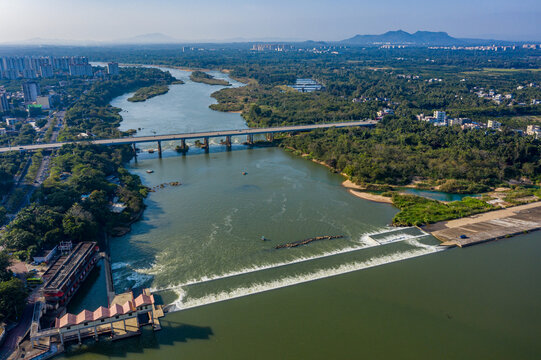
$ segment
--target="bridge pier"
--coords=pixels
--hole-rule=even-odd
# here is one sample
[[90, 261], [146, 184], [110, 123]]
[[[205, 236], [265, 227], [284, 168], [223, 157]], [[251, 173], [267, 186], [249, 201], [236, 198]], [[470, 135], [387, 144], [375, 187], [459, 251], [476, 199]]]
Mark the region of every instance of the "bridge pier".
[[159, 158], [163, 157], [162, 156], [162, 152], [161, 141], [159, 141], [157, 142], [158, 146], [158, 150]]
[[267, 141], [269, 142], [273, 142], [274, 140], [274, 133], [268, 133], [266, 136]]
[[253, 140], [253, 134], [249, 134], [247, 135], [247, 139], [246, 143], [249, 145], [253, 145], [254, 141]]
[[188, 145], [187, 147], [186, 141], [185, 139], [181, 139], [181, 145], [176, 147], [177, 152], [182, 153], [184, 156], [188, 150]]
[[231, 148], [232, 144], [231, 138], [233, 137], [229, 136], [226, 136], [225, 144], [227, 148]]
[[132, 145], [133, 151], [134, 159], [137, 163], [137, 152], [136, 143], [133, 143]]
[[209, 137], [204, 137], [203, 145], [202, 147], [206, 149], [208, 149], [209, 145]]

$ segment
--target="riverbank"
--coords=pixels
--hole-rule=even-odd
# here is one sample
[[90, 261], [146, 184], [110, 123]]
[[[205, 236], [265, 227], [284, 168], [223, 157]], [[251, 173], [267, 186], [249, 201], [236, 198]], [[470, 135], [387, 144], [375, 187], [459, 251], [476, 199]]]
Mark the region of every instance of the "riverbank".
[[463, 247], [484, 242], [513, 236], [531, 231], [537, 230], [541, 228], [541, 201], [483, 213], [458, 219], [439, 222], [422, 228], [442, 242], [442, 245]]
[[343, 187], [347, 188], [349, 193], [357, 197], [362, 199], [380, 203], [385, 203], [392, 204], [392, 198], [367, 192], [363, 191], [365, 188], [352, 182], [352, 181], [348, 179], [341, 183]]

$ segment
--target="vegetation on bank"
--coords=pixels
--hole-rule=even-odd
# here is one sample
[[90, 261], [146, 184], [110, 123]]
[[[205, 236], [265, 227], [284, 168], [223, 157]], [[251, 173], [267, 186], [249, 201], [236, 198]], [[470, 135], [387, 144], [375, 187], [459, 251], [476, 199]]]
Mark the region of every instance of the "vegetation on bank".
[[[0, 244], [20, 258], [26, 260], [43, 248], [51, 248], [63, 240], [83, 241], [100, 239], [105, 232], [114, 235], [125, 230], [141, 213], [144, 206], [143, 199], [148, 194], [148, 189], [142, 185], [138, 176], [130, 174], [122, 165], [132, 157], [131, 149], [127, 146], [113, 147], [103, 147], [85, 144], [65, 146], [58, 150], [51, 162], [50, 176], [34, 194], [34, 202], [19, 212], [16, 217], [6, 228], [0, 240]], [[146, 68], [121, 68], [121, 74], [114, 79], [95, 83], [66, 111], [66, 126], [61, 134], [64, 139], [76, 138], [76, 134], [83, 132], [103, 137], [117, 136], [121, 134], [117, 127], [121, 120], [120, 110], [109, 105], [109, 101], [123, 93], [135, 90], [140, 87], [169, 83], [175, 80], [168, 72]], [[127, 207], [119, 213], [112, 211], [112, 203], [122, 204]], [[12, 175], [4, 185], [7, 189], [12, 183]], [[0, 161], [0, 186], [1, 180], [3, 162]], [[37, 167], [37, 153], [33, 162]], [[10, 169], [6, 174], [12, 174], [15, 169]], [[8, 154], [3, 156], [17, 156]]]
[[7, 268], [10, 266], [10, 257], [5, 253], [0, 251], [0, 322], [6, 320], [16, 320], [17, 317], [21, 315], [26, 304], [25, 300], [27, 295], [27, 292], [22, 281], [12, 277], [11, 271]]
[[[131, 150], [127, 147], [103, 147], [91, 145], [68, 145], [59, 149], [51, 164], [51, 175], [36, 193], [36, 201], [19, 212], [16, 217], [7, 227], [0, 241], [1, 245], [23, 260], [28, 260], [42, 248], [52, 248], [63, 240], [83, 241], [95, 240], [103, 235], [103, 231], [113, 233], [118, 226], [125, 226], [138, 217], [143, 207], [143, 200], [149, 190], [142, 185], [138, 176], [131, 174], [121, 165], [132, 157]], [[110, 206], [114, 200], [125, 205], [126, 209], [120, 213], [113, 213]]]
[[169, 91], [169, 86], [165, 85], [155, 85], [138, 89], [134, 94], [134, 95], [127, 99], [128, 101], [133, 102], [142, 102], [153, 97], [165, 94]]
[[[51, 249], [63, 240], [80, 241], [99, 241], [105, 234], [116, 235], [126, 232], [132, 222], [139, 218], [144, 208], [143, 200], [150, 190], [142, 185], [139, 177], [128, 172], [122, 165], [133, 156], [129, 146], [105, 147], [83, 144], [65, 146], [58, 150], [51, 162], [50, 176], [34, 194], [34, 202], [20, 211], [12, 222], [7, 225], [0, 238], [0, 244], [4, 249], [0, 254], [0, 319], [17, 320], [24, 308], [28, 291], [21, 280], [14, 278], [8, 270], [9, 260], [6, 250], [15, 258], [28, 261], [42, 249]], [[67, 88], [78, 98], [66, 113], [66, 125], [61, 134], [61, 139], [73, 139], [82, 132], [103, 137], [118, 136], [122, 133], [117, 128], [121, 120], [118, 110], [108, 104], [115, 97], [141, 87], [159, 85], [166, 87], [175, 80], [170, 74], [157, 69], [129, 68], [121, 70], [121, 74], [113, 80], [94, 83], [90, 89], [78, 88]], [[23, 152], [5, 153], [0, 156], [0, 194], [6, 194], [13, 187], [14, 175], [22, 173], [27, 157]], [[39, 151], [32, 156], [27, 179], [35, 177], [43, 156]], [[13, 193], [8, 202], [23, 195], [22, 188]], [[33, 141], [24, 138], [30, 132], [20, 131], [21, 143]], [[117, 211], [114, 204], [126, 207], [121, 212]], [[2, 206], [0, 215], [3, 219], [6, 211]], [[52, 136], [52, 127], [45, 135]]]
[[231, 85], [228, 81], [220, 79], [215, 78], [211, 75], [201, 71], [193, 71], [190, 76], [190, 80], [191, 80], [195, 82], [204, 83], [210, 85], [232, 86]]
[[439, 190], [449, 192], [476, 193], [510, 180], [525, 177], [535, 182], [541, 181], [541, 154], [540, 141], [530, 136], [522, 136], [512, 131], [466, 131], [450, 127], [437, 127], [413, 120], [388, 118], [384, 120], [373, 129], [336, 129], [315, 131], [284, 138], [282, 144], [310, 155], [317, 160], [323, 161], [337, 172], [345, 173], [355, 182], [361, 184], [382, 184], [405, 185], [420, 177], [434, 181], [439, 180], [443, 182]]
[[164, 72], [155, 68], [120, 68], [120, 75], [110, 80], [97, 82], [87, 91], [80, 95], [79, 100], [74, 103], [67, 111], [65, 117], [66, 126], [61, 131], [58, 138], [59, 141], [70, 140], [77, 140], [80, 133], [86, 133], [96, 137], [102, 138], [119, 137], [124, 134], [117, 129], [123, 117], [119, 115], [120, 109], [114, 107], [109, 104], [112, 99], [125, 93], [135, 91], [139, 88], [160, 85], [166, 85], [170, 84], [176, 80], [169, 72]]
[[420, 226], [441, 221], [460, 218], [495, 209], [495, 207], [479, 199], [467, 197], [460, 201], [445, 203], [417, 196], [393, 193], [392, 196], [393, 205], [401, 210], [392, 220], [394, 226]]

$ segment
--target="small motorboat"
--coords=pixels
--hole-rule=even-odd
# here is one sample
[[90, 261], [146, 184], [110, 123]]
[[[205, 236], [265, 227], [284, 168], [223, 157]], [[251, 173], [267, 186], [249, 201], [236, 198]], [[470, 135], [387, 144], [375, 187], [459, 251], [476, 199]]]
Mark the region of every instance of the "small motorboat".
[[149, 169], [145, 171], [148, 173], [149, 173], [149, 174], [154, 172], [154, 170]]
[[247, 175], [247, 172], [243, 171], [242, 174], [243, 175]]
[[149, 148], [148, 153], [154, 153], [154, 149], [150, 149]]

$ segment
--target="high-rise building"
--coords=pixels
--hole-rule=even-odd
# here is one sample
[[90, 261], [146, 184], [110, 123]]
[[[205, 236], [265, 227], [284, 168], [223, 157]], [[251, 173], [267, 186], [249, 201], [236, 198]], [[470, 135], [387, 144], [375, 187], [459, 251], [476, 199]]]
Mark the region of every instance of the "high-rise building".
[[22, 88], [25, 102], [34, 102], [40, 94], [40, 91], [39, 84], [35, 82], [26, 82], [22, 84]]
[[69, 72], [71, 76], [93, 76], [92, 66], [89, 64], [70, 64], [69, 67]]
[[40, 73], [41, 77], [45, 78], [52, 77], [53, 75], [53, 69], [52, 65], [47, 64], [44, 64], [40, 65]]
[[8, 69], [3, 72], [3, 78], [10, 80], [17, 79], [18, 77], [18, 72], [14, 69]]
[[[63, 57], [59, 58], [51, 57], [30, 57], [0, 57], [0, 78], [15, 79], [20, 77], [24, 78], [49, 77], [53, 76], [56, 71], [68, 72], [70, 65], [89, 65], [88, 58], [84, 57]], [[90, 75], [90, 70], [82, 68], [77, 68], [76, 72], [80, 74], [76, 76]]]
[[7, 99], [7, 95], [4, 93], [0, 93], [0, 112], [4, 112], [9, 111], [9, 103]]
[[33, 79], [37, 78], [37, 75], [35, 70], [29, 68], [25, 68], [22, 72], [22, 77], [24, 78]]
[[108, 74], [113, 75], [118, 75], [119, 73], [119, 68], [118, 63], [114, 62], [109, 62], [107, 66]]

